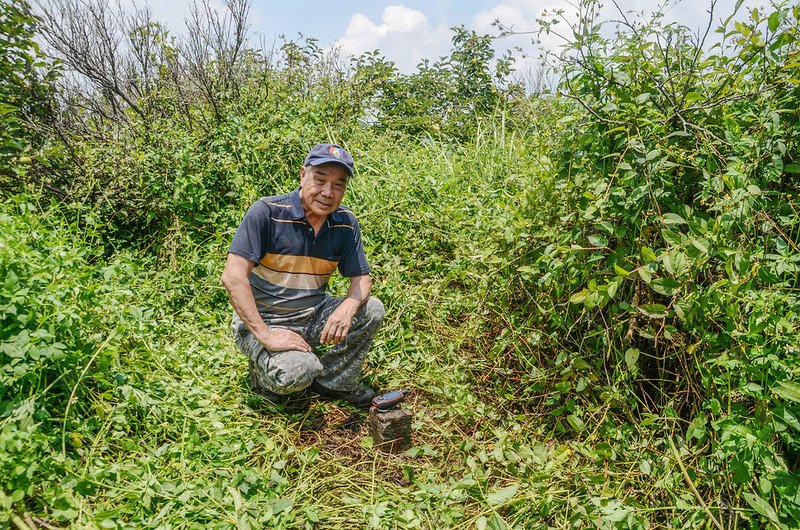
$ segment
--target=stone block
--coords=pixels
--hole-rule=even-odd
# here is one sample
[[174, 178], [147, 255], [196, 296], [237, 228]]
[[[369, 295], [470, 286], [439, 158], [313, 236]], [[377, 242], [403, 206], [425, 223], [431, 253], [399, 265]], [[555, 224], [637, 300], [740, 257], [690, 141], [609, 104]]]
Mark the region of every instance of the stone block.
[[390, 453], [398, 453], [410, 447], [411, 423], [413, 415], [410, 411], [398, 408], [385, 412], [380, 412], [373, 407], [369, 413], [368, 422], [370, 435], [373, 440], [373, 447], [383, 452]]

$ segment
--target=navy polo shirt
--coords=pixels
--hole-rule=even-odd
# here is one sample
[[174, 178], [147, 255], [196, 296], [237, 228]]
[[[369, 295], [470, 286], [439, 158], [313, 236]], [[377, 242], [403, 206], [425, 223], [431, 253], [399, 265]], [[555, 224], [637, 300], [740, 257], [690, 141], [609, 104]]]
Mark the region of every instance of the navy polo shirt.
[[358, 220], [349, 209], [342, 207], [330, 214], [316, 236], [313, 228], [306, 220], [298, 189], [288, 194], [262, 198], [251, 206], [237, 230], [228, 251], [256, 263], [248, 278], [260, 313], [285, 314], [313, 307], [322, 301], [331, 275], [336, 268], [346, 277], [364, 275], [370, 272], [363, 247]]

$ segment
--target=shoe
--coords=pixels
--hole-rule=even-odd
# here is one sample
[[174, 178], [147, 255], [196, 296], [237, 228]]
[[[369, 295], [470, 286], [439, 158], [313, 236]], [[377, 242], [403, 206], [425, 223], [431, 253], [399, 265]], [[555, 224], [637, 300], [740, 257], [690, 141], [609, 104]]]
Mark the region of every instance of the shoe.
[[369, 388], [360, 386], [351, 391], [342, 391], [329, 389], [314, 381], [310, 387], [311, 390], [324, 397], [332, 399], [341, 399], [356, 407], [365, 409], [370, 407], [372, 403], [372, 399], [375, 397], [376, 393]]
[[260, 396], [269, 402], [277, 405], [284, 404], [290, 399], [290, 395], [284, 395], [278, 394], [264, 388], [259, 385], [255, 369], [255, 364], [251, 359], [249, 362], [249, 384], [251, 391]]

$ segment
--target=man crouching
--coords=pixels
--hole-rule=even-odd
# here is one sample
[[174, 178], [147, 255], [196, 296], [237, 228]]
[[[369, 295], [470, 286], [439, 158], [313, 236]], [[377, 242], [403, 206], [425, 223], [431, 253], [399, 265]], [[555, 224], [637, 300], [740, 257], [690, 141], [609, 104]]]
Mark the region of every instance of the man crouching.
[[[292, 394], [308, 388], [327, 398], [342, 399], [357, 407], [369, 407], [375, 391], [357, 384], [372, 339], [383, 320], [384, 308], [378, 298], [370, 297], [371, 281], [357, 218], [349, 209], [340, 206], [349, 180], [353, 175], [353, 159], [347, 151], [337, 144], [318, 144], [312, 148], [300, 170], [300, 186], [291, 193], [259, 199], [251, 206], [233, 237], [222, 279], [234, 310], [232, 326], [235, 343], [249, 359], [251, 389], [273, 403], [282, 403]], [[346, 297], [333, 297], [325, 291], [331, 275], [336, 267], [350, 282]], [[318, 355], [311, 350], [316, 345], [331, 345], [328, 350]]]

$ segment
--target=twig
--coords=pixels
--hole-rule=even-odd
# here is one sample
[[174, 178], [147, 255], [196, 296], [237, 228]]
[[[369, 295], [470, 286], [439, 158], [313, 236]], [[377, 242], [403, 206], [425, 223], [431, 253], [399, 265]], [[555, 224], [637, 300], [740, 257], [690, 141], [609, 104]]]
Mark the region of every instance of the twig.
[[18, 515], [14, 514], [11, 515], [11, 520], [14, 524], [19, 530], [35, 530], [28, 526]]
[[[40, 525], [45, 528], [49, 530], [62, 530], [62, 528], [54, 526], [48, 523], [44, 520], [38, 517], [32, 517], [32, 519]], [[34, 530], [35, 530], [36, 527], [34, 525]]]
[[786, 235], [772, 218], [765, 212], [761, 211], [758, 215], [762, 218], [768, 221], [772, 226], [781, 236], [787, 243], [796, 253], [800, 253], [800, 249], [789, 236]]
[[598, 120], [602, 122], [607, 124], [618, 125], [625, 125], [626, 123], [622, 121], [608, 119], [601, 116], [593, 109], [586, 104], [580, 97], [576, 95], [575, 91], [573, 88], [569, 79], [565, 79], [566, 85], [570, 92], [563, 95], [578, 102], [578, 104], [591, 114]]
[[104, 350], [105, 346], [109, 343], [112, 338], [116, 337], [118, 331], [114, 330], [97, 349], [84, 367], [73, 388], [70, 394], [65, 411], [63, 424], [62, 425], [62, 455], [66, 455], [66, 430], [68, 415], [77, 389], [88, 370], [100, 352]]
[[692, 491], [695, 497], [701, 505], [706, 513], [714, 524], [719, 530], [725, 530], [724, 528], [711, 512], [704, 500], [697, 490], [689, 475], [687, 470], [683, 463], [670, 434], [667, 439], [673, 452], [673, 454], [683, 474], [685, 481]]
[[24, 514], [24, 519], [25, 521], [31, 529], [35, 530], [39, 529], [35, 523], [32, 519], [30, 513], [26, 512]]

